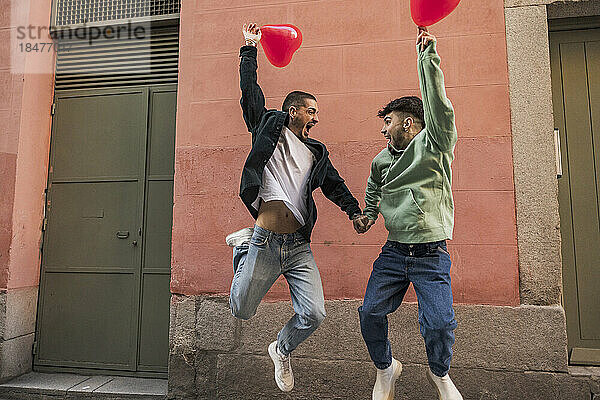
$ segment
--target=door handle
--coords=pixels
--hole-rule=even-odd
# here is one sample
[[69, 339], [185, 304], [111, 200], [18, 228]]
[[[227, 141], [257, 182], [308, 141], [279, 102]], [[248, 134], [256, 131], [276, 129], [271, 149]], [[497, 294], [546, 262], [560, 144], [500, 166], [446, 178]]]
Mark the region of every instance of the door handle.
[[560, 132], [558, 128], [554, 128], [554, 142], [555, 148], [556, 166], [556, 170], [557, 178], [561, 178], [563, 174], [562, 167], [562, 154], [560, 144]]
[[117, 231], [116, 234], [117, 238], [121, 239], [125, 239], [129, 237], [129, 231]]

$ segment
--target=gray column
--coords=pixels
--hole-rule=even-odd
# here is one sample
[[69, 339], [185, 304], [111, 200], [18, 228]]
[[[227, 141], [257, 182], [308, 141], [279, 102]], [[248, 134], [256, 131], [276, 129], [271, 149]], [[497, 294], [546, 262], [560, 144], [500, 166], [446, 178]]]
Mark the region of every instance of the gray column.
[[[522, 304], [541, 305], [559, 304], [561, 298], [562, 274], [560, 228], [558, 201], [558, 185], [556, 174], [553, 132], [552, 94], [546, 9], [544, 5], [505, 8], [513, 145], [513, 154], [520, 272], [520, 296]], [[523, 1], [514, 0], [509, 3], [522, 3]]]

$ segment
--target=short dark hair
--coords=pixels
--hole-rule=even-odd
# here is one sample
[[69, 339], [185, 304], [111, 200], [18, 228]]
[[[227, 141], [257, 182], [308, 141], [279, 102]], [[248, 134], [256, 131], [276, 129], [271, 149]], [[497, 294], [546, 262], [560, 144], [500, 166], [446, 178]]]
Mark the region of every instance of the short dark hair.
[[423, 127], [425, 126], [423, 104], [422, 100], [418, 97], [414, 96], [406, 96], [391, 101], [383, 108], [378, 111], [378, 117], [383, 118], [391, 112], [396, 111], [412, 116], [416, 121], [420, 122]]
[[309, 99], [316, 100], [315, 96], [309, 93], [301, 91], [291, 91], [286, 97], [283, 103], [282, 107], [282, 111], [287, 112], [291, 106], [302, 106], [306, 105], [305, 99]]

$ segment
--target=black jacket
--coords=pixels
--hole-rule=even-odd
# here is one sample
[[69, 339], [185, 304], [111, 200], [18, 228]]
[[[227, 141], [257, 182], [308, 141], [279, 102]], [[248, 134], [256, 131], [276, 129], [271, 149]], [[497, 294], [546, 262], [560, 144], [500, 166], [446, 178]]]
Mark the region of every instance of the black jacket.
[[[242, 96], [240, 101], [244, 119], [249, 131], [252, 135], [252, 148], [247, 158], [242, 172], [240, 188], [240, 197], [255, 219], [259, 216], [257, 212], [251, 205], [257, 197], [261, 186], [264, 167], [274, 152], [283, 128], [287, 123], [288, 113], [276, 110], [266, 110], [264, 94], [257, 82], [257, 48], [252, 46], [243, 46], [240, 51], [240, 81]], [[304, 142], [314, 155], [316, 160], [313, 165], [308, 183], [307, 207], [309, 215], [303, 227], [298, 231], [309, 241], [317, 216], [317, 211], [312, 194], [315, 189], [320, 187], [325, 196], [340, 207], [350, 218], [361, 213], [358, 202], [350, 192], [329, 159], [329, 154], [324, 144], [313, 139], [309, 138]]]

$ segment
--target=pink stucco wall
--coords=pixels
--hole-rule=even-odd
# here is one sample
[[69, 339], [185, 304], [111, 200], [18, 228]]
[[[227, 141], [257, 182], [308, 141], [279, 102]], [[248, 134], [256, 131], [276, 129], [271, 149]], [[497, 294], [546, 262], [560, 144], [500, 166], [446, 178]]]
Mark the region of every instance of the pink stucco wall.
[[[320, 123], [310, 134], [327, 145], [333, 162], [351, 190], [363, 205], [364, 190], [371, 160], [386, 144], [379, 131], [381, 122], [376, 116], [377, 110], [393, 98], [419, 93], [414, 44], [417, 29], [411, 21], [408, 0], [360, 0], [270, 1], [232, 0], [225, 7], [219, 1], [183, 2], [181, 17], [181, 38], [176, 150], [175, 196], [171, 287], [174, 294], [228, 293], [232, 276], [231, 251], [224, 243], [225, 234], [254, 223], [237, 195], [241, 168], [251, 145], [239, 105], [238, 51], [242, 41], [241, 25], [251, 20], [261, 24], [293, 23], [303, 31], [304, 42], [289, 66], [283, 69], [272, 68], [259, 49], [259, 81], [267, 97], [267, 108], [279, 108], [284, 96], [293, 89], [306, 90], [316, 95], [321, 109]], [[454, 240], [448, 244], [454, 264], [452, 273], [455, 301], [459, 303], [513, 305], [518, 304], [518, 272], [507, 65], [503, 0], [464, 0], [452, 15], [429, 30], [438, 37], [448, 94], [455, 106], [460, 139], [455, 152], [453, 191], [456, 205]], [[367, 235], [357, 236], [345, 215], [317, 191], [315, 197], [319, 211], [312, 246], [322, 277], [326, 297], [330, 299], [361, 298], [374, 260], [387, 236], [381, 219]], [[266, 299], [279, 300], [288, 298], [286, 282], [279, 280]]]
[[11, 73], [10, 33], [11, 21], [11, 9], [10, 3], [5, 7], [0, 7], [0, 89], [3, 93], [0, 97], [0, 221], [0, 288], [6, 288], [8, 280], [9, 252], [12, 239], [12, 215], [14, 196], [14, 188], [16, 168], [16, 158], [18, 143], [18, 129], [21, 104], [22, 77]]
[[[32, 53], [11, 57], [11, 37], [18, 26], [48, 26], [51, 4], [51, 0], [4, 1], [0, 13], [0, 106], [0, 289], [10, 289], [37, 286], [39, 282], [41, 226], [43, 215], [43, 195], [47, 177], [51, 117], [50, 108], [52, 102], [53, 84], [52, 68], [54, 53]], [[27, 73], [27, 71], [49, 71], [46, 73]]]

